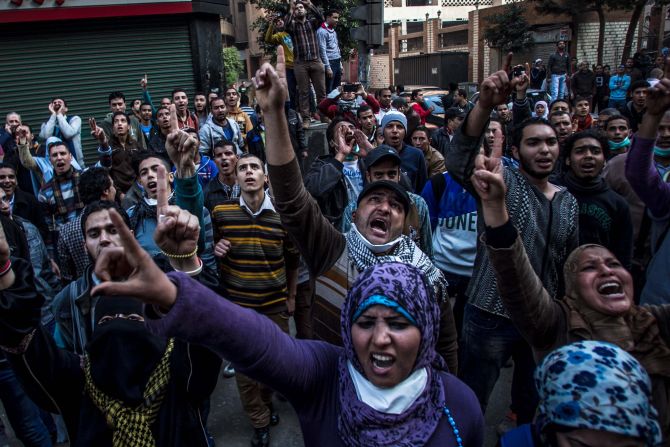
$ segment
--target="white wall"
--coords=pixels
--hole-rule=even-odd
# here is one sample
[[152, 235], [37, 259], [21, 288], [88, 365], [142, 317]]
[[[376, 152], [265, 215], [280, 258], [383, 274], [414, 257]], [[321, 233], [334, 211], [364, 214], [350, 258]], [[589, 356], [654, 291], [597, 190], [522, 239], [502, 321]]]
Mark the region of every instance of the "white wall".
[[[628, 22], [607, 22], [605, 29], [605, 38], [603, 52], [603, 64], [609, 64], [614, 72], [615, 65], [619, 65], [623, 51]], [[577, 28], [578, 38], [577, 52], [576, 55], [578, 61], [587, 60], [591, 65], [597, 63], [597, 47], [599, 26], [597, 22], [592, 23], [580, 23]], [[636, 48], [637, 33], [632, 41], [632, 48]]]

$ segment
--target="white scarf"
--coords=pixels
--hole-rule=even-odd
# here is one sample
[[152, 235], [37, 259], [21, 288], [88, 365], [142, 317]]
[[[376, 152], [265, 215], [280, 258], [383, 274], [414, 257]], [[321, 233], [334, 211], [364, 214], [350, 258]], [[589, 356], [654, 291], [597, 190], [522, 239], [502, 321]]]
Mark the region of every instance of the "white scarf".
[[425, 368], [418, 369], [411, 374], [404, 380], [392, 388], [380, 388], [374, 385], [370, 382], [354, 368], [351, 362], [347, 362], [348, 369], [355, 387], [358, 398], [367, 405], [378, 411], [391, 414], [401, 414], [409, 408], [424, 390], [427, 383], [428, 375]]

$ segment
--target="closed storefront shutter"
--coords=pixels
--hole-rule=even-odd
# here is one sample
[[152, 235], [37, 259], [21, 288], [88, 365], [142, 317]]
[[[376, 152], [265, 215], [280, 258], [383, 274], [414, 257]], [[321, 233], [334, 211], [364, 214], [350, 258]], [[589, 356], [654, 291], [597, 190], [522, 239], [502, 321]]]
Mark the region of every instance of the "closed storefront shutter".
[[514, 55], [514, 61], [525, 61], [529, 62], [532, 68], [534, 61], [538, 59], [542, 59], [546, 66], [548, 62], [549, 56], [556, 51], [556, 43], [537, 43], [528, 50], [524, 52], [520, 53]]
[[121, 91], [126, 95], [127, 113], [131, 113], [132, 100], [141, 98], [140, 79], [147, 73], [154, 105], [158, 105], [161, 97], [170, 95], [173, 88], [180, 87], [192, 98], [195, 86], [187, 15], [133, 18], [124, 18], [4, 25], [0, 30], [0, 40], [5, 43], [0, 72], [0, 111], [4, 125], [4, 115], [10, 111], [18, 111], [37, 137], [41, 123], [49, 117], [48, 104], [55, 95], [67, 100], [69, 113], [82, 117], [82, 143], [87, 164], [96, 159], [96, 144], [91, 137], [87, 119], [93, 115], [99, 122], [109, 113], [108, 94], [113, 91]]

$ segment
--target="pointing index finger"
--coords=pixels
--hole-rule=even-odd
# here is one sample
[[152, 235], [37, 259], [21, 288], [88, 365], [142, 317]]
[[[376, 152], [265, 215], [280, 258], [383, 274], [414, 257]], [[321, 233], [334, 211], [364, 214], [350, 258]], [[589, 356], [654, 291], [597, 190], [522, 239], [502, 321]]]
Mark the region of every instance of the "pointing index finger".
[[117, 231], [123, 246], [128, 253], [137, 259], [137, 257], [143, 250], [140, 246], [131, 230], [130, 230], [121, 216], [115, 209], [109, 209], [109, 216], [112, 223]]
[[176, 107], [173, 103], [169, 106], [170, 114], [170, 131], [178, 131], [179, 129], [178, 118], [177, 119]]
[[168, 206], [168, 196], [167, 179], [167, 175], [165, 167], [161, 163], [157, 169], [157, 213], [160, 222], [161, 216], [165, 215], [166, 210]]
[[512, 58], [513, 54], [514, 53], [510, 52], [506, 55], [504, 64], [502, 70], [508, 73], [510, 72], [510, 68], [512, 63]]

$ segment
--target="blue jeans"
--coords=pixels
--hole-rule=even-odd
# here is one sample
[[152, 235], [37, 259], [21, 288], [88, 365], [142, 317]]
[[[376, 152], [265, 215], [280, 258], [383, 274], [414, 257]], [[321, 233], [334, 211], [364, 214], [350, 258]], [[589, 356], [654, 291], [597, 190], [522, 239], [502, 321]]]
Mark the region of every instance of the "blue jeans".
[[341, 59], [335, 59], [333, 60], [329, 60], [329, 64], [333, 74], [332, 78], [326, 78], [327, 86], [326, 90], [326, 94], [328, 94], [333, 90], [339, 86], [341, 82], [341, 76], [342, 72], [341, 67]]
[[482, 310], [468, 303], [465, 307], [460, 349], [459, 376], [476, 394], [483, 412], [485, 412], [489, 397], [499, 377], [501, 369], [511, 357], [515, 360], [512, 388], [512, 410], [516, 413], [519, 425], [532, 421], [538, 401], [533, 378], [535, 364], [530, 347], [515, 327], [511, 320]]
[[453, 313], [460, 345], [460, 339], [462, 332], [464, 310], [468, 299], [466, 292], [471, 277], [458, 275], [442, 270], [443, 275], [448, 282], [448, 294], [450, 298], [454, 300]]
[[18, 439], [27, 447], [51, 447], [52, 445], [48, 431], [40, 416], [40, 411], [37, 406], [26, 394], [13, 371], [9, 366], [0, 368], [0, 396], [10, 423]]
[[566, 85], [566, 74], [560, 74], [562, 75], [555, 74], [551, 74], [551, 94], [552, 100], [561, 99], [565, 98], [567, 96]]
[[618, 109], [621, 107], [625, 107], [627, 102], [626, 103], [626, 99], [617, 100], [615, 99], [609, 99], [608, 108], [613, 108]]

